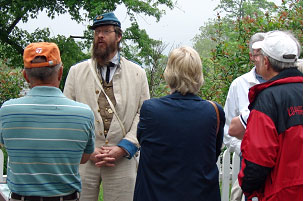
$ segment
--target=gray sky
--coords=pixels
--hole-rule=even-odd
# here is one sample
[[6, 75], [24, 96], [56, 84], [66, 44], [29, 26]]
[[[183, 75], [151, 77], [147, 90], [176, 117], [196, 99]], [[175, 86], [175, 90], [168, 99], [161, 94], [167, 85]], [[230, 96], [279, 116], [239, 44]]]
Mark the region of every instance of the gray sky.
[[[199, 29], [210, 18], [216, 18], [216, 11], [213, 10], [218, 4], [220, 0], [178, 0], [177, 7], [173, 10], [167, 10], [166, 14], [161, 18], [159, 22], [156, 22], [155, 18], [150, 17], [146, 17], [143, 15], [136, 15], [140, 28], [141, 28], [146, 30], [150, 37], [160, 40], [168, 44], [168, 48], [183, 45], [187, 45], [192, 46], [192, 40], [195, 35], [199, 33]], [[37, 28], [49, 27], [51, 32], [51, 36], [55, 36], [59, 34], [68, 37], [71, 35], [82, 35], [83, 31], [93, 22], [89, 21], [78, 25], [76, 22], [71, 20], [69, 15], [61, 15], [52, 20], [46, 16], [47, 15], [43, 12], [39, 14], [38, 19], [29, 20], [26, 24], [18, 24], [20, 27], [32, 32]], [[124, 6], [119, 6], [117, 10], [114, 12], [122, 24], [122, 29], [125, 30], [130, 24]], [[277, 4], [281, 4], [281, 0], [270, 0]]]

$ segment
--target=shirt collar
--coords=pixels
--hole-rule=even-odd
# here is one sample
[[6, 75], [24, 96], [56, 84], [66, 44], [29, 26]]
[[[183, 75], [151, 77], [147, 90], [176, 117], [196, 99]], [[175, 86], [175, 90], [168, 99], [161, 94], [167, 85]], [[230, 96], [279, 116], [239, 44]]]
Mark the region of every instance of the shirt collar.
[[59, 96], [64, 97], [63, 93], [62, 92], [59, 88], [55, 87], [45, 86], [38, 86], [34, 87], [29, 91], [27, 95], [30, 96]]
[[257, 76], [256, 71], [256, 67], [253, 67], [248, 73], [244, 74], [244, 78], [248, 81], [246, 82], [253, 84], [251, 85], [259, 84], [260, 82], [260, 80], [258, 80], [256, 74]]
[[257, 74], [256, 70], [254, 71], [256, 79], [260, 82], [258, 83], [264, 83], [265, 81], [261, 75]]
[[120, 58], [120, 55], [118, 51], [115, 55], [110, 61], [116, 65], [114, 66], [118, 66]]

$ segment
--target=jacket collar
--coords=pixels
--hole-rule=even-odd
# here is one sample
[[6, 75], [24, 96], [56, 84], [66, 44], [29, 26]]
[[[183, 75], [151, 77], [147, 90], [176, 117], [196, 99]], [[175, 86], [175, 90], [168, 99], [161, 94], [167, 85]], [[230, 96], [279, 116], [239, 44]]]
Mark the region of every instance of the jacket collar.
[[175, 92], [167, 96], [166, 97], [174, 99], [182, 99], [186, 100], [184, 99], [193, 100], [202, 100], [200, 97], [194, 94], [188, 93], [185, 95], [183, 95], [179, 92]]
[[258, 94], [266, 88], [273, 86], [278, 85], [289, 83], [302, 83], [303, 81], [303, 75], [300, 71], [295, 68], [290, 68], [282, 71], [277, 75], [272, 78], [266, 82], [261, 84], [256, 85], [250, 88], [249, 93], [249, 95], [250, 107], [255, 100]]
[[253, 67], [248, 73], [244, 74], [244, 78], [250, 83], [253, 85], [258, 84], [256, 83], [261, 83], [257, 80], [256, 75], [256, 67]]

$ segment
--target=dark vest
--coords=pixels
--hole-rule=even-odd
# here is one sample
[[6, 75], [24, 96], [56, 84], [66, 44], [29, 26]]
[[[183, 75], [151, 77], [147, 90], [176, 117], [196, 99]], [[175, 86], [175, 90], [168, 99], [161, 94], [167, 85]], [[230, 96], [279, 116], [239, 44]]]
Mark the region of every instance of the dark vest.
[[[114, 112], [111, 108], [103, 92], [101, 92], [99, 97], [98, 99], [99, 111], [103, 121], [104, 127], [104, 133], [105, 137], [107, 136], [110, 126], [113, 116]], [[116, 105], [116, 101], [114, 96], [113, 85], [113, 81], [107, 83], [104, 81], [103, 80], [102, 84], [105, 92], [110, 99], [114, 106]]]

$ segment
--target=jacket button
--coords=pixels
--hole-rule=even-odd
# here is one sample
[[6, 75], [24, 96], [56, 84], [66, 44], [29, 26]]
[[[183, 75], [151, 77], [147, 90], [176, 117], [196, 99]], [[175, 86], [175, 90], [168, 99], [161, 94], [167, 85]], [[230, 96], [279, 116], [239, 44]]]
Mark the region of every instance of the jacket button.
[[105, 143], [106, 144], [110, 143], [109, 142], [106, 138]]
[[97, 93], [95, 94], [99, 94], [99, 90], [94, 91]]
[[100, 123], [100, 121], [98, 120], [95, 121], [98, 123]]

